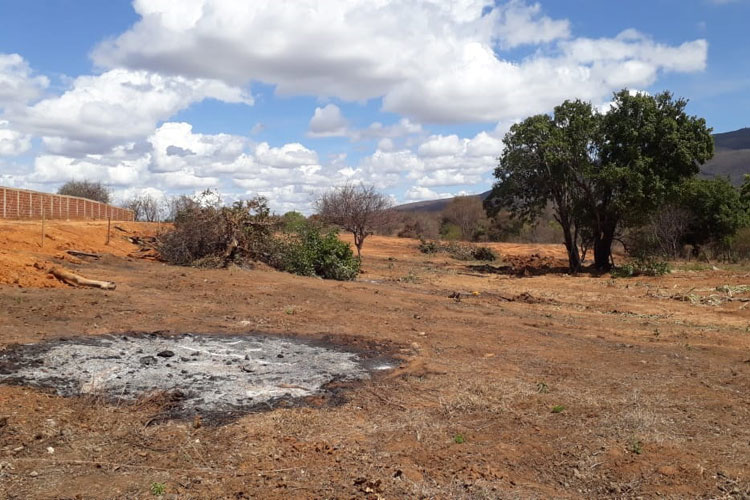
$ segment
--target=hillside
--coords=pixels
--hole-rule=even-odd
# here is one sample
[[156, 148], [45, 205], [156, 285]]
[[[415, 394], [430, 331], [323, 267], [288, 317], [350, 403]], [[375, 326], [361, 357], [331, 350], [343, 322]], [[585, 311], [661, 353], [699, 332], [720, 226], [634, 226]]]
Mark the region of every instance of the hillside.
[[[741, 184], [745, 174], [750, 174], [750, 128], [745, 128], [730, 132], [714, 134], [715, 152], [714, 158], [701, 167], [702, 175], [706, 177], [713, 177], [718, 176], [729, 177], [732, 182], [737, 185]], [[398, 205], [395, 210], [406, 212], [425, 212], [432, 213], [442, 211], [454, 198], [444, 198], [446, 199], [430, 200]], [[489, 190], [477, 195], [483, 200], [489, 196]]]
[[715, 151], [736, 150], [745, 150], [750, 149], [750, 128], [744, 128], [731, 132], [714, 134]]
[[718, 176], [722, 176], [729, 177], [734, 184], [741, 184], [745, 174], [750, 173], [750, 128], [744, 128], [733, 132], [714, 134], [715, 148], [715, 153], [714, 158], [705, 164], [702, 168], [702, 174], [709, 177]]
[[[444, 198], [444, 199], [420, 201], [421, 202], [416, 202], [400, 205], [394, 208], [395, 210], [405, 212], [412, 212], [433, 213], [442, 211], [454, 198]], [[477, 195], [483, 200], [489, 196], [490, 192], [489, 190]]]

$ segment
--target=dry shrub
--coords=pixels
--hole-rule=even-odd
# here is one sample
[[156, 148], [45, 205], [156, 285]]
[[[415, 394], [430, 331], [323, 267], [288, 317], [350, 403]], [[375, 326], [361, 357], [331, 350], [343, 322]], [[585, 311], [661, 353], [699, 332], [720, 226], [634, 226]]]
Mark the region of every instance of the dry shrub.
[[275, 268], [296, 274], [340, 280], [350, 280], [355, 278], [359, 272], [360, 266], [349, 245], [339, 240], [335, 231], [322, 232], [318, 225], [302, 220], [292, 225], [291, 229], [280, 235], [275, 234], [281, 223], [270, 215], [266, 199], [258, 197], [251, 200], [235, 202], [231, 207], [221, 207], [218, 203], [184, 202], [175, 216], [173, 229], [159, 235], [157, 239], [157, 247], [163, 259], [172, 264], [215, 268], [235, 264], [243, 267], [254, 261], [261, 261]]
[[493, 250], [488, 247], [457, 243], [457, 242], [442, 243], [434, 241], [429, 241], [422, 239], [418, 247], [421, 253], [432, 254], [442, 252], [447, 253], [452, 257], [458, 260], [470, 260], [493, 261], [497, 259], [497, 256]]
[[750, 228], [741, 228], [729, 242], [729, 249], [733, 259], [736, 260], [750, 260]]
[[475, 240], [478, 232], [483, 232], [488, 223], [486, 213], [482, 201], [479, 196], [457, 196], [451, 201], [442, 212], [443, 222], [455, 225], [460, 233], [460, 239], [465, 240]]
[[173, 229], [157, 236], [157, 247], [163, 259], [170, 263], [180, 265], [191, 265], [200, 260], [205, 264], [214, 261], [221, 266], [225, 266], [232, 262], [240, 264], [244, 261], [259, 260], [267, 261], [273, 242], [273, 222], [265, 198], [259, 197], [251, 200], [236, 202], [230, 207], [202, 203], [198, 201], [184, 205], [175, 216]]
[[435, 214], [429, 213], [405, 213], [400, 216], [401, 222], [401, 226], [397, 233], [397, 237], [420, 239], [434, 239], [439, 237], [440, 229], [439, 217]]

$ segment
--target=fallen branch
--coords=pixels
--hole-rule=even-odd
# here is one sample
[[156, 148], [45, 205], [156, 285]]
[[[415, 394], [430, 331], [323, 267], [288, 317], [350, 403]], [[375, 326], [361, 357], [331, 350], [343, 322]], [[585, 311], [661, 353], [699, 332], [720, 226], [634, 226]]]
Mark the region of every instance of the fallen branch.
[[62, 268], [52, 267], [49, 272], [58, 279], [68, 284], [80, 286], [95, 287], [107, 290], [113, 290], [116, 288], [116, 284], [112, 282], [95, 280], [85, 278]]
[[91, 253], [80, 251], [73, 250], [69, 250], [65, 252], [76, 257], [88, 257], [96, 259], [97, 259], [101, 258], [99, 254]]

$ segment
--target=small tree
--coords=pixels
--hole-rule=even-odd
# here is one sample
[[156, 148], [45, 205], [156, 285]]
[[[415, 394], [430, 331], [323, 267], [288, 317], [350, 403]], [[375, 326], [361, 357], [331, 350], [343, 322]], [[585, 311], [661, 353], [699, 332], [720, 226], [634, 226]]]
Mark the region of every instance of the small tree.
[[124, 203], [123, 207], [134, 211], [134, 220], [153, 222], [157, 220], [160, 212], [160, 205], [159, 200], [149, 194], [142, 194], [133, 197]]
[[337, 225], [353, 234], [357, 255], [361, 260], [361, 249], [367, 236], [371, 235], [375, 229], [381, 227], [389, 221], [391, 203], [389, 198], [377, 191], [374, 186], [347, 184], [324, 193], [317, 199], [315, 204], [319, 215], [326, 222]]
[[651, 220], [650, 228], [658, 244], [661, 254], [674, 259], [680, 257], [685, 238], [693, 218], [691, 211], [679, 205], [673, 204], [668, 204], [652, 215]]
[[122, 207], [132, 211], [134, 215], [134, 220], [138, 221], [142, 220], [143, 216], [143, 212], [141, 203], [139, 198], [140, 197], [136, 196], [127, 200], [122, 203]]
[[72, 180], [62, 185], [58, 190], [57, 194], [83, 198], [104, 203], [110, 203], [111, 197], [110, 190], [103, 183], [85, 180], [82, 181]]

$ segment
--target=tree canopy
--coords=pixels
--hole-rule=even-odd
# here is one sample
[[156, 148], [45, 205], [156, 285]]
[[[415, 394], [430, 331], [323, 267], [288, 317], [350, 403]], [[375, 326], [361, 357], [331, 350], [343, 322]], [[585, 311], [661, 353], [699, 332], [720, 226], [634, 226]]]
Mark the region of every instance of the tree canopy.
[[80, 181], [76, 180], [71, 180], [62, 185], [58, 190], [58, 194], [83, 198], [104, 203], [110, 203], [111, 200], [110, 191], [105, 185], [100, 182], [84, 180]]
[[375, 229], [384, 225], [389, 220], [391, 203], [390, 199], [381, 193], [373, 186], [347, 184], [323, 193], [316, 201], [317, 212], [324, 221], [336, 225], [353, 234], [358, 257], [361, 257], [361, 249], [365, 240]]
[[553, 207], [556, 220], [562, 227], [571, 273], [581, 269], [580, 246], [593, 246], [595, 268], [603, 271], [611, 268], [611, 246], [619, 231], [626, 227], [639, 224], [678, 190], [682, 183], [699, 172], [699, 166], [713, 156], [713, 141], [705, 120], [685, 113], [686, 100], [673, 98], [672, 93], [664, 92], [654, 96], [623, 90], [615, 94], [610, 110], [602, 114], [590, 104], [579, 100], [567, 101], [556, 107], [551, 115], [536, 115], [514, 125], [504, 139], [505, 148], [495, 172], [497, 181], [485, 205], [492, 214], [505, 207], [517, 218], [533, 221], [549, 203]]
[[690, 212], [685, 239], [687, 243], [700, 246], [708, 242], [724, 242], [736, 233], [738, 229], [746, 225], [748, 221], [747, 211], [741, 197], [741, 192], [730, 183], [728, 179], [722, 177], [714, 179], [691, 179], [683, 184], [680, 189], [679, 198], [681, 206]]

